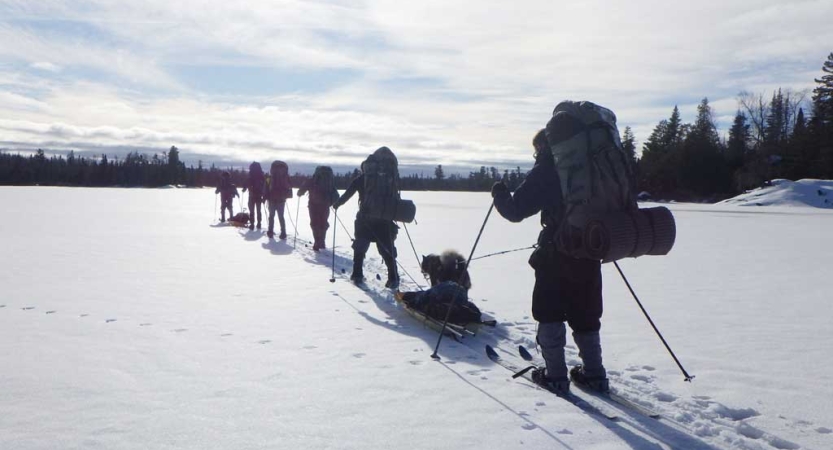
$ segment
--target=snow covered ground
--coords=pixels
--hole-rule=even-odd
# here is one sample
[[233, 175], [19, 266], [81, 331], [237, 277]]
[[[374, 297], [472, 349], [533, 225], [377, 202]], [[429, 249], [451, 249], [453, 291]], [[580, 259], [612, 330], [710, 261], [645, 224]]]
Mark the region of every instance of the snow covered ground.
[[[592, 415], [521, 380], [484, 357], [484, 344], [496, 345], [508, 358], [518, 343], [534, 348], [535, 323], [529, 313], [533, 273], [526, 263], [528, 250], [473, 261], [471, 298], [500, 324], [460, 343], [444, 338], [438, 363], [430, 358], [438, 336], [402, 311], [383, 287], [384, 272], [373, 248], [365, 265], [371, 289], [363, 291], [348, 283], [351, 252], [345, 230], [337, 224], [336, 282], [330, 284], [332, 252], [313, 253], [306, 243], [311, 235], [304, 205], [297, 240], [272, 242], [261, 232], [218, 225], [213, 190], [167, 189], [158, 190], [4, 187], [0, 195], [7, 212], [0, 231], [3, 255], [0, 285], [0, 449], [499, 449], [828, 449], [833, 448], [833, 341], [830, 256], [833, 249], [833, 212], [819, 208], [670, 204], [678, 224], [677, 245], [668, 256], [621, 261], [620, 265], [665, 338], [695, 381], [687, 384], [611, 265], [604, 265], [605, 305], [602, 333], [606, 365], [614, 387], [624, 395], [662, 413], [663, 419], [650, 419], [624, 408], [615, 421]], [[418, 254], [454, 248], [468, 255], [491, 201], [486, 193], [405, 193], [418, 204], [417, 223], [407, 226]], [[539, 227], [535, 218], [513, 225], [492, 213], [474, 256], [533, 245]], [[424, 286], [404, 228], [396, 242], [404, 269]], [[356, 200], [338, 211], [351, 234]], [[293, 199], [288, 208], [294, 218], [297, 205]], [[570, 344], [570, 362], [578, 361]]]

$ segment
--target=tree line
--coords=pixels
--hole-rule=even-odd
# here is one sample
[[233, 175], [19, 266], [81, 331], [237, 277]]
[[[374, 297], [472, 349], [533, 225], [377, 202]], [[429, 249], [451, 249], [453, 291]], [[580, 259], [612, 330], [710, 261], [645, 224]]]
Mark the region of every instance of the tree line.
[[[223, 172], [229, 172], [234, 183], [241, 187], [246, 182], [248, 171], [235, 167], [221, 168], [212, 165], [206, 168], [200, 161], [196, 167], [185, 165], [179, 158], [179, 149], [173, 145], [169, 151], [149, 156], [135, 152], [128, 153], [124, 159], [111, 159], [104, 155], [99, 158], [78, 157], [72, 151], [65, 157], [58, 155], [47, 157], [42, 148], [29, 157], [18, 154], [0, 153], [0, 185], [35, 185], [101, 187], [160, 187], [169, 185], [193, 187], [218, 186]], [[496, 168], [483, 166], [465, 176], [458, 174], [446, 176], [440, 164], [435, 169], [433, 177], [415, 173], [400, 178], [400, 189], [408, 190], [488, 191], [495, 182], [504, 179], [513, 189], [523, 181], [525, 174], [519, 167], [501, 172]], [[334, 174], [336, 188], [345, 189], [360, 172], [356, 170]], [[300, 187], [311, 175], [296, 173], [290, 177], [293, 187]]]
[[[812, 91], [809, 114], [804, 111], [808, 93], [779, 88], [769, 97], [742, 91], [738, 98], [738, 108], [726, 140], [720, 137], [708, 99], [704, 98], [698, 106], [695, 123], [683, 123], [678, 106], [674, 107], [669, 118], [659, 122], [643, 145], [640, 158], [636, 153], [636, 141], [630, 126], [624, 129], [622, 144], [635, 169], [637, 190], [649, 192], [654, 198], [681, 200], [718, 200], [761, 185], [774, 178], [798, 179], [805, 178], [833, 179], [833, 52], [822, 65], [822, 77], [814, 79], [816, 86]], [[154, 187], [169, 185], [216, 186], [223, 171], [228, 171], [239, 186], [245, 182], [247, 172], [238, 168], [203, 167], [202, 162], [188, 167], [180, 160], [178, 147], [172, 146], [169, 151], [150, 156], [131, 151], [124, 159], [92, 158], [78, 157], [71, 151], [68, 156], [46, 156], [42, 149], [27, 157], [18, 154], [0, 153], [0, 185], [36, 185]], [[520, 168], [499, 170], [495, 167], [482, 167], [467, 174], [445, 174], [442, 165], [437, 165], [433, 175], [414, 174], [401, 177], [402, 190], [488, 191], [496, 181], [503, 180], [513, 189], [523, 181], [525, 174]], [[359, 173], [358, 169], [335, 175], [336, 188], [345, 189]], [[296, 173], [292, 178], [292, 186], [300, 186], [310, 175]]]
[[[808, 93], [778, 88], [769, 99], [763, 94], [743, 92], [738, 96], [738, 108], [726, 140], [719, 139], [713, 111], [706, 97], [698, 104], [696, 120], [690, 124], [681, 122], [679, 109], [675, 106], [669, 118], [659, 122], [643, 146], [641, 158], [635, 159], [638, 188], [658, 198], [681, 200], [714, 200], [731, 196], [778, 178], [794, 180], [805, 178], [833, 179], [833, 52], [822, 65], [822, 77], [814, 79], [816, 86], [812, 91], [809, 115], [804, 110]], [[632, 133], [626, 127], [622, 145], [633, 154], [635, 147]]]

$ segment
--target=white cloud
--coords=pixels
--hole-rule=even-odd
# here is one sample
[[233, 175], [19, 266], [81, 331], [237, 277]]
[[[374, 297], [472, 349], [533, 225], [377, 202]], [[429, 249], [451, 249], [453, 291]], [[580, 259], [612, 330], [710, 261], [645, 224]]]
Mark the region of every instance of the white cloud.
[[61, 68], [56, 65], [46, 61], [41, 61], [39, 62], [35, 62], [30, 65], [32, 68], [44, 71], [51, 72], [60, 72]]
[[[833, 14], [833, 1], [706, 1], [687, 3], [644, 0], [626, 3], [597, 0], [581, 2], [532, 1], [519, 3], [476, 0], [407, 2], [384, 0], [356, 2], [147, 0], [139, 3], [87, 0], [73, 1], [47, 0], [0, 4], [0, 40], [11, 43], [0, 48], [0, 62], [21, 62], [54, 79], [4, 74], [14, 91], [0, 98], [0, 106], [22, 112], [15, 120], [50, 126], [23, 131], [11, 130], [21, 142], [38, 142], [39, 135], [62, 142], [87, 142], [104, 145], [178, 145], [186, 152], [250, 159], [252, 154], [284, 153], [298, 159], [334, 158], [354, 162], [370, 149], [385, 143], [400, 150], [402, 160], [432, 158], [442, 164], [529, 159], [530, 136], [546, 123], [553, 106], [563, 98], [590, 99], [616, 110], [622, 128], [630, 124], [640, 142], [679, 103], [683, 117], [691, 117], [700, 98], [709, 97], [720, 120], [735, 114], [734, 97], [740, 90], [770, 91], [780, 86], [798, 90], [810, 87], [833, 41], [833, 30], [825, 23]], [[236, 97], [191, 86], [170, 68], [180, 66], [273, 67], [328, 80], [328, 71], [349, 70], [354, 76], [282, 96]], [[37, 93], [20, 86], [21, 78], [39, 85]], [[88, 67], [111, 78], [77, 74]]]

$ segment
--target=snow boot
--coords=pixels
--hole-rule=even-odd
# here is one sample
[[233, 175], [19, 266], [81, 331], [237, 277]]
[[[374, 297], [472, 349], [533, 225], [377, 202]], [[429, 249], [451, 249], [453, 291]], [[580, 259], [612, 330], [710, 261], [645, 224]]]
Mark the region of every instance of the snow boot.
[[267, 232], [267, 236], [269, 239], [273, 239], [275, 234], [274, 233], [274, 232], [270, 230], [268, 231]]
[[248, 227], [250, 231], [251, 230], [254, 230], [254, 224], [252, 223], [250, 223]]
[[551, 379], [558, 380], [566, 380], [568, 375], [564, 350], [566, 343], [566, 327], [564, 322], [544, 322], [539, 324], [536, 340], [541, 348], [541, 352], [546, 364], [547, 371]]
[[279, 237], [281, 240], [285, 240], [287, 239], [287, 235], [284, 229], [281, 229], [281, 232]]
[[573, 335], [574, 340], [579, 350], [579, 356], [584, 364], [575, 367], [570, 371], [570, 375], [574, 382], [581, 384], [601, 392], [607, 392], [609, 389], [606, 371], [602, 363], [602, 357], [599, 331], [591, 332], [574, 332]]
[[566, 377], [555, 380], [549, 378], [546, 373], [546, 369], [540, 368], [534, 368], [530, 373], [533, 382], [550, 391], [558, 395], [566, 395], [569, 391], [570, 381]]
[[363, 258], [358, 258], [354, 257], [353, 266], [353, 271], [351, 276], [351, 280], [356, 284], [362, 283], [364, 278], [363, 273]]
[[577, 384], [602, 393], [607, 393], [610, 391], [608, 378], [605, 376], [588, 376], [585, 371], [583, 365], [577, 365], [570, 370], [570, 379]]
[[387, 288], [393, 289], [397, 289], [400, 283], [400, 279], [397, 270], [396, 263], [394, 259], [389, 259], [385, 261], [387, 268], [388, 273], [388, 277], [385, 286]]

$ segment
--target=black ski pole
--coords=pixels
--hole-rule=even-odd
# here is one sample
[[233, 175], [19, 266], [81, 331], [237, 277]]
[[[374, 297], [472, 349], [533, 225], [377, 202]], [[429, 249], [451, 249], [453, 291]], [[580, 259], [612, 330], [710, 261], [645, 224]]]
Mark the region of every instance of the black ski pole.
[[[494, 202], [492, 202], [475, 241], [465, 266], [464, 267], [463, 275], [461, 275], [461, 281], [467, 271], [473, 255], [481, 237], [489, 217], [494, 207]], [[437, 352], [445, 330], [447, 326], [451, 311], [454, 306], [454, 302], [457, 296], [454, 296], [450, 304], [440, 332], [440, 334], [433, 353], [429, 356], [438, 361], [440, 358]]]
[[295, 231], [293, 247], [297, 246], [297, 232], [299, 219], [300, 197], [296, 195], [297, 202], [296, 209], [296, 213], [294, 227], [295, 227]]
[[[335, 280], [335, 257], [336, 235], [336, 227], [332, 227], [333, 229], [333, 242], [331, 250], [332, 254], [332, 273], [331, 277], [329, 281], [334, 284]], [[337, 213], [337, 209], [334, 208], [334, 214], [336, 221], [338, 218]]]
[[614, 265], [620, 274], [630, 292], [645, 316], [656, 333], [661, 340], [665, 347], [672, 357], [685, 377], [684, 381], [689, 382], [693, 380], [694, 376], [688, 374], [654, 323], [638, 298], [617, 262], [614, 260]]

